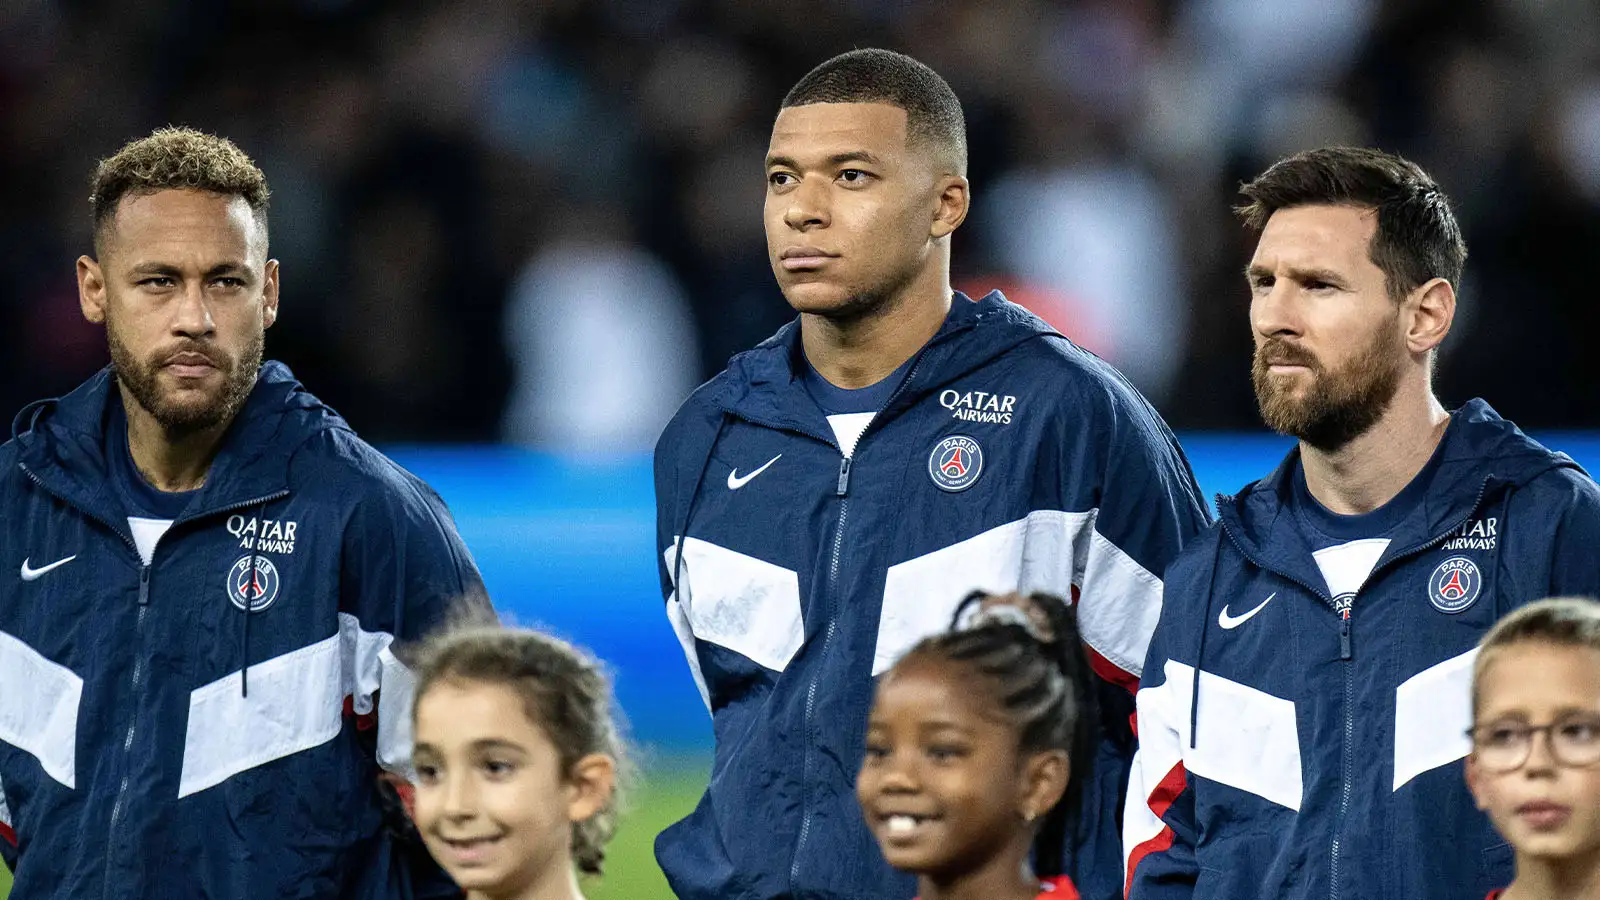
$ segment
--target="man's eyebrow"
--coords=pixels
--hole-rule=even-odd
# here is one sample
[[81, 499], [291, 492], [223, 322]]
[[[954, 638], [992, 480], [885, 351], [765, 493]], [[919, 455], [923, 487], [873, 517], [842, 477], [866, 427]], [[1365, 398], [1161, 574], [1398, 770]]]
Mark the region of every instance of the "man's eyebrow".
[[[1285, 266], [1285, 272], [1286, 276], [1298, 282], [1315, 281], [1329, 282], [1343, 284], [1347, 280], [1343, 275], [1331, 269], [1317, 268], [1304, 268], [1292, 266]], [[1276, 275], [1275, 270], [1258, 264], [1251, 264], [1245, 268], [1244, 274], [1247, 279], [1253, 280], [1260, 277], [1272, 277]]]
[[1341, 274], [1331, 269], [1319, 268], [1304, 268], [1288, 266], [1288, 276], [1299, 282], [1317, 281], [1343, 284], [1347, 279]]
[[881, 165], [882, 161], [867, 150], [854, 150], [832, 155], [828, 159], [829, 164], [836, 166], [848, 162], [863, 162], [873, 165]]
[[[868, 150], [852, 150], [834, 154], [826, 158], [825, 163], [832, 168], [850, 162], [862, 162], [872, 165], [883, 165], [882, 161]], [[777, 167], [793, 169], [801, 169], [800, 165], [791, 157], [779, 154], [768, 155], [765, 166], [770, 169]]]
[[[153, 275], [173, 277], [182, 275], [183, 271], [180, 267], [167, 263], [148, 261], [136, 264], [129, 271], [136, 275]], [[249, 267], [242, 262], [228, 261], [213, 266], [205, 272], [205, 278], [211, 278], [234, 274], [249, 274]]]
[[213, 278], [225, 275], [236, 274], [242, 274], [246, 275], [250, 274], [248, 266], [238, 262], [223, 262], [214, 266], [206, 272], [206, 278]]
[[181, 269], [170, 264], [157, 262], [140, 262], [129, 269], [133, 274], [150, 275], [175, 276], [181, 274]]

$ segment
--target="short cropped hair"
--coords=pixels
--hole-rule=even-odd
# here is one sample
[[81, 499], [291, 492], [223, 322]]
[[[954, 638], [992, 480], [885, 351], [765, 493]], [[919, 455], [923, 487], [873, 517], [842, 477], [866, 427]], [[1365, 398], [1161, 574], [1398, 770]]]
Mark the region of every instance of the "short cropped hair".
[[183, 126], [158, 129], [148, 136], [129, 143], [98, 165], [92, 179], [90, 199], [97, 252], [101, 251], [106, 230], [124, 198], [170, 189], [188, 189], [244, 198], [265, 236], [270, 191], [265, 176], [248, 155], [230, 140]]
[[906, 55], [885, 49], [865, 48], [842, 53], [818, 65], [793, 86], [782, 101], [781, 108], [823, 103], [886, 103], [906, 111], [908, 139], [930, 144], [946, 154], [956, 174], [965, 174], [967, 165], [967, 144], [965, 122], [960, 102], [946, 81], [926, 65]]
[[1429, 280], [1440, 277], [1458, 288], [1467, 255], [1465, 242], [1446, 195], [1422, 168], [1399, 156], [1370, 148], [1330, 147], [1307, 151], [1279, 160], [1239, 191], [1249, 201], [1235, 209], [1248, 227], [1260, 233], [1273, 213], [1281, 209], [1315, 205], [1343, 205], [1375, 210], [1378, 225], [1369, 248], [1369, 257], [1385, 274], [1387, 292], [1397, 302]]
[[1538, 601], [1519, 608], [1494, 625], [1480, 642], [1480, 649], [1474, 665], [1472, 692], [1473, 710], [1478, 708], [1480, 680], [1496, 653], [1507, 647], [1527, 643], [1542, 643], [1574, 647], [1586, 647], [1600, 652], [1600, 601], [1579, 597], [1557, 597]]

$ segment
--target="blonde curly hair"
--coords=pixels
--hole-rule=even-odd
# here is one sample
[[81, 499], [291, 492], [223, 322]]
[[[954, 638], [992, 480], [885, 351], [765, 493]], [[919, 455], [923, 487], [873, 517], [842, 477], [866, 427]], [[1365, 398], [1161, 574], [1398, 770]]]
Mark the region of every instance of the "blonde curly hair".
[[124, 197], [171, 189], [190, 189], [244, 198], [264, 235], [270, 192], [265, 175], [242, 149], [227, 139], [187, 127], [166, 127], [125, 145], [112, 156], [100, 161], [93, 176], [90, 197], [96, 246], [101, 247], [106, 229]]

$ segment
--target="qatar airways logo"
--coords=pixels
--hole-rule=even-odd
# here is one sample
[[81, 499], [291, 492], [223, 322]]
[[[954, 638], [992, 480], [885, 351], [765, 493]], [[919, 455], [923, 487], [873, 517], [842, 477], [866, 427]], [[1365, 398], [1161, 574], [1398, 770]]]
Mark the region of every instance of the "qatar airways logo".
[[939, 402], [945, 408], [952, 411], [954, 419], [970, 422], [1005, 424], [1011, 423], [1017, 397], [1010, 395], [1003, 395], [979, 391], [960, 392], [955, 390], [945, 390], [939, 396]]
[[227, 530], [235, 538], [239, 539], [241, 549], [282, 554], [294, 554], [298, 522], [266, 519], [233, 515], [227, 522]]
[[1449, 551], [1474, 550], [1496, 550], [1498, 541], [1498, 516], [1470, 520], [1459, 527], [1443, 545], [1442, 549]]

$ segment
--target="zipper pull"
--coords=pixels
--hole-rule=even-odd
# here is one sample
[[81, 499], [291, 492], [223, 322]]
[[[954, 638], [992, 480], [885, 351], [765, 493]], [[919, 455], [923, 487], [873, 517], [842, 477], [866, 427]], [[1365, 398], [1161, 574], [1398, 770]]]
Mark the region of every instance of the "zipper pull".
[[1343, 614], [1340, 632], [1341, 653], [1340, 657], [1343, 661], [1353, 659], [1351, 636], [1351, 611], [1347, 608]]
[[848, 492], [851, 463], [851, 456], [844, 456], [841, 461], [836, 490], [836, 495], [840, 497], [846, 496]]
[[149, 591], [150, 567], [146, 565], [140, 568], [138, 603], [141, 607], [149, 605]]

